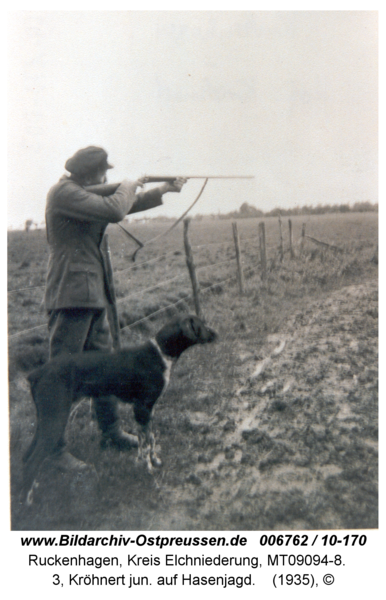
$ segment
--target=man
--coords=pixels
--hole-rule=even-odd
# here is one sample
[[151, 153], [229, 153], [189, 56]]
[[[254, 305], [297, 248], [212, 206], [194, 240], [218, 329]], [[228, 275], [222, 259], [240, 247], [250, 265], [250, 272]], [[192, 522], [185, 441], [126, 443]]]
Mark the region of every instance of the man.
[[[162, 195], [168, 192], [179, 192], [186, 180], [179, 178], [172, 184], [166, 183], [147, 192], [136, 194], [136, 189], [142, 182], [124, 180], [111, 196], [102, 196], [88, 191], [85, 187], [106, 182], [106, 172], [113, 167], [107, 161], [108, 156], [104, 149], [91, 146], [78, 151], [66, 162], [65, 167], [70, 175], [65, 175], [48, 192], [46, 211], [46, 226], [49, 249], [49, 260], [45, 299], [45, 306], [49, 316], [49, 348], [50, 358], [63, 354], [94, 350], [111, 351], [111, 339], [107, 316], [107, 311], [115, 302], [111, 279], [112, 272], [107, 244], [104, 235], [107, 224], [119, 222], [129, 213], [149, 209], [162, 204]], [[109, 444], [120, 450], [129, 449], [137, 445], [137, 438], [122, 431], [118, 424], [117, 401], [111, 396], [94, 402], [95, 411], [102, 434], [102, 446]], [[63, 449], [65, 440], [61, 440], [56, 452], [56, 458], [71, 466], [83, 465]]]

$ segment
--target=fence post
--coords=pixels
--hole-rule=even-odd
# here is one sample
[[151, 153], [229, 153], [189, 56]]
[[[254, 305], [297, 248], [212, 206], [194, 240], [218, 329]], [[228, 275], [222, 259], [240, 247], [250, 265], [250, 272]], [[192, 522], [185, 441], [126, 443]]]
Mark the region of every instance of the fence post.
[[262, 279], [263, 281], [266, 277], [266, 255], [265, 234], [265, 226], [264, 222], [260, 222], [262, 223], [259, 223], [259, 237], [260, 255], [261, 259], [262, 275]]
[[244, 292], [244, 279], [241, 261], [240, 250], [239, 238], [237, 225], [236, 221], [232, 223], [233, 234], [236, 252], [237, 267], [237, 271], [238, 281], [240, 292], [242, 295]]
[[111, 334], [113, 346], [114, 350], [120, 350], [121, 346], [120, 327], [118, 311], [116, 301], [116, 296], [114, 284], [110, 250], [108, 242], [108, 234], [105, 234], [100, 247], [106, 270], [106, 276], [113, 301], [113, 303], [107, 303], [107, 316]]
[[281, 215], [279, 211], [278, 222], [279, 220], [279, 227], [280, 243], [279, 250], [280, 258], [280, 262], [282, 262], [284, 257], [284, 247], [282, 231], [282, 226]]
[[305, 237], [306, 223], [303, 223], [302, 226], [301, 238], [300, 247], [300, 251], [303, 252], [304, 248], [305, 241]]
[[376, 265], [378, 265], [378, 243], [377, 245], [374, 254], [370, 261], [371, 262]]
[[191, 280], [193, 292], [193, 296], [195, 308], [196, 313], [198, 317], [202, 317], [199, 300], [199, 284], [197, 279], [193, 256], [189, 240], [188, 234], [188, 230], [190, 219], [184, 219], [184, 244], [186, 256], [186, 262]]
[[290, 258], [293, 259], [294, 259], [295, 255], [294, 254], [293, 246], [292, 229], [292, 223], [291, 219], [288, 220], [289, 230], [289, 244]]

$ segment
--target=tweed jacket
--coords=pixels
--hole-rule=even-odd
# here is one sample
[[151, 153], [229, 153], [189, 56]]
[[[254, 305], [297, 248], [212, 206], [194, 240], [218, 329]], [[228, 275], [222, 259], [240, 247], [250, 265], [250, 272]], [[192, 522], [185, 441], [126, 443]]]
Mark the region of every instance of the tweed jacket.
[[115, 301], [112, 283], [112, 271], [107, 243], [104, 236], [107, 225], [121, 221], [127, 214], [148, 209], [162, 204], [162, 196], [158, 189], [135, 195], [136, 184], [125, 180], [112, 195], [105, 197], [89, 192], [68, 176], [64, 176], [49, 190], [46, 208], [46, 228], [49, 247], [49, 258], [45, 297], [45, 307], [48, 311], [66, 308], [84, 308], [101, 309]]

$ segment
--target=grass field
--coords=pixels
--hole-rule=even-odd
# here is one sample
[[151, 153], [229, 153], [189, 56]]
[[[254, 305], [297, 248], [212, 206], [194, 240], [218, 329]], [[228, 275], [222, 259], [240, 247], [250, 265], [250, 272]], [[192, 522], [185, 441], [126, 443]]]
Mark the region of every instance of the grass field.
[[[235, 254], [230, 220], [191, 221], [190, 237], [201, 287], [201, 304], [206, 321], [219, 332], [219, 341], [213, 346], [193, 348], [184, 354], [175, 367], [168, 390], [157, 405], [154, 422], [157, 440], [160, 444], [163, 465], [152, 478], [135, 462], [135, 454], [99, 449], [99, 432], [93, 417], [90, 399], [85, 399], [73, 409], [66, 434], [70, 452], [90, 465], [90, 475], [82, 480], [58, 472], [48, 463], [43, 471], [35, 505], [28, 509], [19, 502], [21, 483], [21, 458], [33, 434], [36, 418], [25, 376], [31, 369], [47, 360], [46, 317], [41, 303], [48, 255], [43, 231], [9, 233], [9, 350], [12, 494], [12, 529], [92, 529], [96, 530], [181, 529], [304, 529], [377, 527], [377, 455], [378, 433], [377, 400], [377, 263], [377, 215], [371, 212], [292, 218], [295, 243], [299, 239], [303, 221], [308, 235], [343, 249], [342, 253], [307, 242], [303, 252], [291, 261], [288, 252], [281, 264], [276, 253], [279, 240], [277, 219], [265, 218], [269, 276], [262, 282], [259, 271], [258, 219], [238, 220], [246, 282], [246, 293], [240, 297], [235, 277]], [[109, 228], [123, 344], [135, 343], [154, 334], [173, 313], [192, 311], [191, 290], [185, 261], [181, 226], [139, 252], [135, 264], [130, 261], [135, 247], [116, 227]], [[132, 223], [129, 230], [145, 242], [169, 227], [163, 222]], [[134, 428], [130, 407], [120, 408], [126, 430]], [[284, 244], [288, 247], [288, 219], [283, 219]], [[28, 334], [14, 335], [39, 326]]]

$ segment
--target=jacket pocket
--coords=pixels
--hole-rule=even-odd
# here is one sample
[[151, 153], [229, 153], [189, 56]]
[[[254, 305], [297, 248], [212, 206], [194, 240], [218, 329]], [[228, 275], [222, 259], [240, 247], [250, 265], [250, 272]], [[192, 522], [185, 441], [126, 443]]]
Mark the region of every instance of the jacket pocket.
[[70, 264], [69, 267], [67, 292], [73, 300], [77, 300], [87, 302], [100, 302], [101, 300], [100, 285], [100, 275], [97, 269], [93, 265], [83, 264]]

